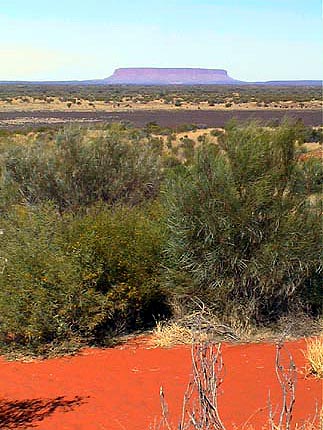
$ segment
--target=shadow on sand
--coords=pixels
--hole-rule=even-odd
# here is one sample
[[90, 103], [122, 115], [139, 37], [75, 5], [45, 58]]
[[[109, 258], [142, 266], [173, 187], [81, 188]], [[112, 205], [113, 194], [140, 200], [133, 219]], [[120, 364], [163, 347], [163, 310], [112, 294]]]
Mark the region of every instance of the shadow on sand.
[[72, 399], [66, 399], [63, 395], [52, 399], [39, 399], [13, 400], [0, 399], [0, 430], [13, 430], [24, 429], [28, 426], [30, 428], [35, 426], [37, 422], [41, 421], [48, 417], [58, 410], [62, 412], [68, 412], [79, 406], [85, 402], [85, 399], [79, 396], [76, 396]]

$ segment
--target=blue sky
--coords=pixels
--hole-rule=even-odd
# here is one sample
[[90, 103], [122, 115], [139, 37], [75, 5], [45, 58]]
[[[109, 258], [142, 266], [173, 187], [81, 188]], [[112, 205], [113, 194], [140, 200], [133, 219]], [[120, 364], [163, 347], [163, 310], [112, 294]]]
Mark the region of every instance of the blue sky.
[[0, 80], [46, 80], [102, 78], [108, 76], [118, 67], [199, 67], [227, 69], [232, 77], [249, 81], [278, 79], [321, 79], [323, 75], [323, 52], [321, 0], [80, 0], [0, 0]]

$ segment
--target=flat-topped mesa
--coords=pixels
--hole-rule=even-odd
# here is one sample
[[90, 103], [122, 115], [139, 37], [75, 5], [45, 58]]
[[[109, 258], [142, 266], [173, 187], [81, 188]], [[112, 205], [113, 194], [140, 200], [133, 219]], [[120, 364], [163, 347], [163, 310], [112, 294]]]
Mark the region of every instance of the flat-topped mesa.
[[114, 71], [113, 75], [103, 80], [108, 84], [121, 84], [164, 85], [172, 85], [176, 84], [180, 85], [205, 84], [226, 84], [238, 82], [229, 76], [226, 70], [220, 69], [187, 68], [186, 68], [119, 68]]

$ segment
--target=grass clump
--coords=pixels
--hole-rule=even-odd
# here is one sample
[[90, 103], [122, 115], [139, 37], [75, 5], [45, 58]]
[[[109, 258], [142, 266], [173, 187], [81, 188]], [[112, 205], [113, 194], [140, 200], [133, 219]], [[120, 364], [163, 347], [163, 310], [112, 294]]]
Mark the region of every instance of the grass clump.
[[309, 370], [310, 373], [319, 378], [323, 379], [323, 336], [313, 339], [307, 341], [307, 349], [305, 352], [305, 356], [308, 362]]
[[164, 348], [170, 347], [182, 344], [190, 345], [193, 341], [194, 337], [194, 332], [190, 329], [180, 324], [179, 322], [174, 321], [169, 323], [164, 323], [158, 322], [153, 332], [153, 342], [154, 346]]

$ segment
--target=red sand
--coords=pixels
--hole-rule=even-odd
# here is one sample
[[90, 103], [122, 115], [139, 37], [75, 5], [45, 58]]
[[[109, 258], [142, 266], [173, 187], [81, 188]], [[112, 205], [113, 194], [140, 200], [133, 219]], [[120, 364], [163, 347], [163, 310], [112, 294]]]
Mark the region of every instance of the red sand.
[[[23, 429], [32, 428], [44, 430], [147, 430], [155, 417], [160, 415], [159, 389], [162, 384], [173, 416], [177, 417], [180, 410], [182, 398], [191, 370], [190, 347], [180, 347], [169, 349], [150, 349], [136, 342], [124, 348], [106, 349], [87, 349], [77, 356], [37, 361], [28, 363], [0, 361], [0, 418], [8, 429]], [[249, 422], [260, 430], [268, 415], [268, 410], [256, 413], [261, 408], [266, 408], [269, 389], [273, 405], [280, 401], [280, 389], [276, 379], [274, 367], [275, 355], [275, 346], [268, 344], [249, 344], [247, 345], [222, 345], [222, 351], [226, 372], [219, 402], [220, 413], [229, 430], [235, 422], [239, 429], [254, 414]], [[294, 416], [294, 421], [300, 422], [315, 413], [316, 402], [322, 408], [322, 382], [313, 378], [306, 378], [302, 372], [304, 361], [302, 351], [305, 347], [305, 341], [286, 343], [298, 368], [298, 378]]]

